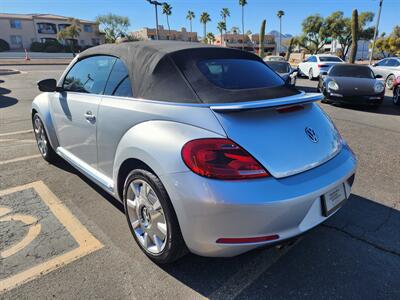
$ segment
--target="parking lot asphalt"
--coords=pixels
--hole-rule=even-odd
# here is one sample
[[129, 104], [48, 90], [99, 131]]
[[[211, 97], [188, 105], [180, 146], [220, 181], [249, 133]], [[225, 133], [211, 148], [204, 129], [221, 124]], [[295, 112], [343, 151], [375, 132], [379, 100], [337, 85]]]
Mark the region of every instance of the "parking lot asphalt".
[[[23, 72], [15, 75], [0, 76], [0, 288], [0, 299], [87, 298], [146, 299], [150, 298], [177, 299], [288, 299], [311, 298], [340, 299], [400, 299], [400, 155], [400, 108], [393, 105], [388, 91], [384, 104], [379, 108], [344, 107], [320, 104], [333, 120], [358, 157], [359, 163], [352, 195], [345, 206], [327, 222], [307, 233], [293, 245], [282, 249], [274, 248], [260, 249], [234, 258], [218, 259], [188, 255], [174, 264], [160, 267], [151, 262], [140, 250], [131, 236], [120, 204], [98, 188], [81, 174], [65, 163], [50, 165], [40, 158], [31, 131], [30, 108], [32, 100], [39, 92], [36, 87], [36, 80], [60, 76], [64, 66], [15, 66]], [[317, 82], [299, 78], [298, 87], [314, 92]], [[79, 254], [64, 256], [83, 247]], [[58, 263], [49, 265], [55, 258]], [[84, 241], [76, 240], [85, 235]]]

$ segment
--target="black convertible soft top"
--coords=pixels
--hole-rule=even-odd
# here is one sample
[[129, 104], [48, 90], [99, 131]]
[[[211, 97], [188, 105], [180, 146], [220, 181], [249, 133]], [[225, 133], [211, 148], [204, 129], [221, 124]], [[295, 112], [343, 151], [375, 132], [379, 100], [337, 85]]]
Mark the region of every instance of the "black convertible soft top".
[[219, 58], [224, 59], [248, 59], [263, 62], [257, 55], [248, 52], [227, 48], [195, 43], [172, 41], [142, 41], [117, 44], [106, 44], [87, 49], [79, 55], [79, 59], [96, 55], [110, 55], [120, 58], [125, 64], [128, 70], [134, 97], [144, 99], [174, 102], [197, 103], [219, 103], [242, 102], [284, 97], [299, 94], [298, 90], [284, 86], [265, 88], [237, 89], [227, 89], [213, 84], [199, 69], [197, 63], [203, 60]]

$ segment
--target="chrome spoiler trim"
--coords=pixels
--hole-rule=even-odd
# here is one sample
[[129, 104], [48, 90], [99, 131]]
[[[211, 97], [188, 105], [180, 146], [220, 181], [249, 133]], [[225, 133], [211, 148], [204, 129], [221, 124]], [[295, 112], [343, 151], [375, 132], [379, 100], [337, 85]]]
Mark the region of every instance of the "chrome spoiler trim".
[[244, 102], [236, 103], [232, 103], [216, 104], [210, 105], [210, 109], [216, 112], [233, 111], [246, 110], [253, 109], [266, 108], [270, 108], [280, 106], [287, 106], [289, 105], [305, 103], [319, 101], [323, 99], [323, 95], [320, 93], [306, 93], [302, 90], [300, 94], [287, 97], [255, 101]]

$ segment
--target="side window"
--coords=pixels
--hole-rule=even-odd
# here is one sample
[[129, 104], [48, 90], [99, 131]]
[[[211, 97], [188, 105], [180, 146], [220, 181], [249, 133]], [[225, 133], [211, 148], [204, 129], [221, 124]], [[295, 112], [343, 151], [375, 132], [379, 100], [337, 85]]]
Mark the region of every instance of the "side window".
[[311, 56], [311, 58], [310, 56], [308, 62], [317, 62], [317, 58], [315, 56]]
[[127, 97], [133, 97], [132, 93], [131, 82], [129, 78], [128, 71], [126, 67], [123, 62], [119, 59], [117, 59], [110, 74], [104, 94], [107, 95], [111, 95]]
[[377, 66], [385, 66], [388, 60], [386, 59], [384, 59], [382, 60], [375, 65]]
[[394, 66], [396, 67], [400, 66], [400, 60], [394, 60]]
[[386, 66], [391, 67], [397, 66], [397, 61], [394, 59], [389, 59], [386, 65]]
[[63, 83], [63, 90], [84, 93], [103, 94], [104, 89], [111, 70], [115, 62], [116, 58], [109, 56], [93, 56], [77, 62], [71, 69], [66, 76]]

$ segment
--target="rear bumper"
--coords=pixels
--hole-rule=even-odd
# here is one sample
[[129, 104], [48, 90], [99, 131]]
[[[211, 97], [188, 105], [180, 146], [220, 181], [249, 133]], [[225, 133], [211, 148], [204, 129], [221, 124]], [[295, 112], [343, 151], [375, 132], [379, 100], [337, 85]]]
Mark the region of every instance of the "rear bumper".
[[[194, 253], [205, 256], [234, 256], [263, 245], [270, 244], [285, 240], [300, 234], [314, 227], [327, 219], [322, 215], [321, 196], [339, 184], [345, 183], [347, 196], [351, 193], [348, 179], [355, 173], [356, 165], [356, 159], [348, 147], [344, 146], [340, 153], [331, 160], [316, 168], [296, 175], [280, 179], [270, 178], [240, 181], [224, 181], [207, 179], [190, 172], [170, 174], [161, 178], [168, 192], [175, 209], [184, 239], [189, 249]], [[240, 238], [265, 236], [279, 234], [279, 239], [266, 242], [239, 244], [220, 244], [215, 241], [220, 238]]]

